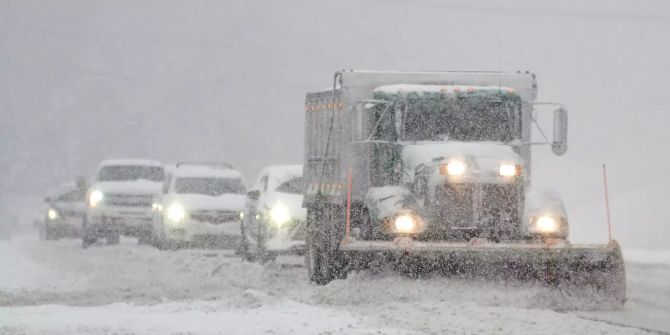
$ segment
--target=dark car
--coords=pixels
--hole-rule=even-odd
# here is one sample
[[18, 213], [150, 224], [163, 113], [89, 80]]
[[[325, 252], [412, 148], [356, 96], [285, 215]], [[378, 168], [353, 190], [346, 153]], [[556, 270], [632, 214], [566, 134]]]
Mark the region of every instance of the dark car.
[[56, 240], [60, 238], [76, 238], [81, 236], [83, 220], [86, 208], [85, 200], [86, 192], [86, 182], [79, 182], [76, 184], [67, 184], [60, 187], [45, 198], [48, 207], [44, 213], [44, 219], [39, 230], [41, 238], [47, 240]]

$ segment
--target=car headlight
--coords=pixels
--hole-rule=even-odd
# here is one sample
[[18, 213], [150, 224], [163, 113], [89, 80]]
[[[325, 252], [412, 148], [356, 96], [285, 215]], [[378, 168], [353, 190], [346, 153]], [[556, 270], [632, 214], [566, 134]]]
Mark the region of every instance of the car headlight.
[[161, 212], [162, 210], [162, 204], [159, 202], [153, 202], [152, 205], [152, 211], [155, 212]]
[[271, 210], [269, 214], [272, 221], [274, 223], [278, 226], [280, 226], [284, 224], [290, 220], [290, 214], [287, 208], [281, 204], [277, 203]]
[[440, 170], [441, 174], [445, 175], [454, 176], [459, 176], [463, 175], [466, 169], [466, 166], [464, 162], [460, 161], [452, 161], [444, 165], [440, 165]]
[[554, 233], [558, 232], [559, 228], [559, 220], [553, 216], [545, 215], [534, 219], [534, 225], [538, 232], [543, 233]]
[[47, 212], [47, 216], [49, 220], [54, 220], [58, 218], [58, 213], [55, 209], [51, 208], [49, 208]]
[[512, 164], [503, 164], [499, 165], [499, 175], [505, 177], [509, 177], [518, 176], [520, 173], [520, 168], [518, 165]]
[[104, 197], [103, 193], [101, 191], [97, 190], [93, 190], [89, 195], [89, 206], [91, 207], [95, 207], [101, 202]]
[[182, 205], [181, 205], [177, 203], [173, 203], [168, 209], [166, 215], [168, 219], [169, 220], [173, 222], [181, 222], [184, 218], [186, 216], [186, 212]]

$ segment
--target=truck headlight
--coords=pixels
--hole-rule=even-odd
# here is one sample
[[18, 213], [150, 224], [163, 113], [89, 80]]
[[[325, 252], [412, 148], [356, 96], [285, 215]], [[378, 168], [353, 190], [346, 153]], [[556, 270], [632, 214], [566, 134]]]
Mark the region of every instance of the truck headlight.
[[272, 221], [273, 222], [278, 226], [280, 226], [284, 224], [290, 220], [290, 214], [287, 208], [281, 204], [277, 203], [271, 210], [269, 214]]
[[544, 215], [536, 218], [534, 218], [534, 224], [538, 232], [543, 233], [554, 233], [558, 232], [559, 228], [559, 222], [560, 222], [557, 218], [548, 215]]
[[512, 164], [503, 164], [499, 165], [499, 175], [505, 177], [509, 177], [518, 176], [520, 173], [520, 168], [518, 165]]
[[58, 213], [55, 209], [51, 208], [49, 208], [47, 212], [47, 216], [49, 220], [54, 220], [58, 218]]
[[161, 212], [162, 210], [162, 204], [160, 202], [154, 201], [152, 204], [152, 211], [155, 212]]
[[444, 165], [444, 164], [440, 166], [440, 170], [441, 174], [445, 175], [454, 176], [459, 176], [463, 175], [466, 169], [466, 166], [464, 162], [460, 161], [452, 161]]
[[416, 218], [411, 215], [407, 214], [403, 214], [396, 217], [394, 224], [396, 232], [406, 234], [416, 232], [417, 228], [417, 222]]
[[95, 207], [101, 202], [104, 197], [103, 193], [101, 191], [97, 190], [93, 190], [89, 195], [89, 206], [91, 207]]
[[184, 218], [186, 216], [186, 212], [182, 205], [181, 205], [177, 203], [173, 203], [168, 209], [166, 215], [168, 219], [169, 220], [176, 223], [177, 222], [181, 222]]

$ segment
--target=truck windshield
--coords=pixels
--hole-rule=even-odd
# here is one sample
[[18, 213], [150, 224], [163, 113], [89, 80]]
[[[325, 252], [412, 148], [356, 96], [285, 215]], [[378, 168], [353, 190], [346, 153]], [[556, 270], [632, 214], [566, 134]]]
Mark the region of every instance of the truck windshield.
[[175, 182], [175, 191], [179, 194], [198, 194], [214, 196], [219, 196], [225, 194], [245, 194], [245, 188], [240, 179], [226, 178], [201, 178], [189, 177], [187, 178], [177, 178]]
[[518, 118], [520, 104], [511, 97], [491, 96], [447, 97], [443, 96], [429, 97], [413, 97], [409, 96], [406, 102], [401, 138], [407, 141], [433, 141], [438, 140], [510, 142], [516, 137], [515, 130], [515, 122]]
[[132, 181], [140, 179], [143, 179], [151, 181], [159, 182], [163, 181], [165, 176], [163, 167], [157, 166], [138, 166], [124, 165], [122, 166], [106, 166], [101, 169], [98, 175], [97, 181]]

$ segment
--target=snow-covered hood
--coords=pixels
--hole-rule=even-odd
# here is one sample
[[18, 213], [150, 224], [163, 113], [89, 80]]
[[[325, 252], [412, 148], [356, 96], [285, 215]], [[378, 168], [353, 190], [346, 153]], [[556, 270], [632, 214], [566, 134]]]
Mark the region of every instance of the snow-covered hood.
[[547, 215], [561, 217], [567, 220], [567, 213], [563, 203], [558, 193], [554, 191], [535, 188], [530, 187], [525, 190], [525, 197], [526, 201], [524, 206], [526, 221], [532, 217]]
[[271, 192], [273, 193], [268, 193], [261, 198], [259, 209], [266, 211], [270, 211], [273, 206], [280, 204], [286, 207], [290, 215], [293, 220], [304, 221], [306, 220], [306, 209], [302, 207], [303, 200], [303, 196], [299, 194], [292, 194], [277, 192]]
[[98, 190], [104, 193], [131, 195], [158, 195], [162, 193], [162, 188], [163, 184], [160, 182], [156, 182], [140, 179], [141, 180], [129, 181], [115, 181], [97, 182], [90, 188], [93, 190]]
[[422, 166], [435, 167], [434, 171], [437, 172], [441, 163], [446, 163], [452, 160], [457, 159], [466, 163], [468, 174], [476, 178], [485, 178], [497, 175], [500, 164], [523, 164], [522, 158], [515, 152], [511, 146], [495, 142], [419, 142], [405, 145], [402, 151], [402, 156], [405, 172], [405, 178], [413, 179], [416, 169]]
[[245, 196], [237, 194], [225, 194], [218, 196], [213, 196], [197, 194], [174, 194], [167, 199], [168, 202], [177, 202], [187, 210], [212, 210], [235, 211], [242, 211], [245, 203]]

